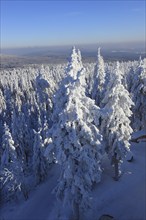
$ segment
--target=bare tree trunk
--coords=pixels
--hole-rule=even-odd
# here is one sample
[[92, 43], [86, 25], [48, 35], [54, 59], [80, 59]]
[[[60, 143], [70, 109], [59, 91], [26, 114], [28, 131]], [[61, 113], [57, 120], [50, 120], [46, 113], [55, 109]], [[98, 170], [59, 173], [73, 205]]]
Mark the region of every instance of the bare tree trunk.
[[115, 170], [115, 176], [114, 178], [117, 182], [119, 178], [119, 162], [116, 158], [114, 166]]
[[29, 195], [27, 189], [26, 190], [24, 185], [22, 188], [23, 195], [26, 201], [29, 197]]
[[116, 153], [112, 158], [112, 165], [114, 165], [114, 174], [115, 174], [114, 178], [117, 182], [118, 181], [120, 173], [119, 170], [119, 159], [116, 158]]
[[80, 218], [80, 213], [79, 204], [78, 203], [74, 201], [72, 205], [73, 207], [73, 220], [79, 220]]

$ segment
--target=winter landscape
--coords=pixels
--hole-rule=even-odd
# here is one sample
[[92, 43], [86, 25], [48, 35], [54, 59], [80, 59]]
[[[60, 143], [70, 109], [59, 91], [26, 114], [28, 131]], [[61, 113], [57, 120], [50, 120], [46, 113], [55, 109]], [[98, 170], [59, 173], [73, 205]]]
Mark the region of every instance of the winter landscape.
[[[138, 45], [145, 45], [131, 42], [136, 47], [132, 49], [128, 48], [131, 43], [125, 43], [125, 47], [131, 52], [122, 52], [122, 56], [120, 50], [113, 56], [113, 52], [105, 43], [97, 44], [95, 48], [80, 45], [72, 46], [54, 47], [51, 52], [51, 47], [27, 49], [1, 49], [0, 87], [0, 220], [146, 220], [146, 101], [146, 63], [145, 48]], [[33, 51], [33, 55], [24, 55], [24, 50]], [[68, 17], [76, 17], [82, 13], [70, 13]], [[136, 2], [135, 7], [141, 6]], [[6, 42], [2, 40], [4, 47]]]

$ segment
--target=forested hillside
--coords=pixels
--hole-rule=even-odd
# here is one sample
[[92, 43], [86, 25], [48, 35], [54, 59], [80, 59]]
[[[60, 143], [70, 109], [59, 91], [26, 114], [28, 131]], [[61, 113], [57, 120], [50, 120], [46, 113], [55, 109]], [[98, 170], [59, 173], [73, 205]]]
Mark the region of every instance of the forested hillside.
[[106, 154], [111, 163], [115, 168], [115, 180], [120, 179], [121, 165], [130, 150], [130, 141], [132, 132], [142, 130], [146, 125], [146, 60], [139, 59], [138, 61], [120, 62], [109, 62], [105, 63], [99, 48], [97, 54], [97, 59], [96, 63], [90, 63], [83, 64], [80, 51], [73, 47], [70, 57], [67, 64], [59, 65], [45, 65], [27, 66], [23, 68], [3, 69], [0, 73], [0, 155], [1, 205], [11, 201], [15, 202], [28, 199], [32, 190], [49, 176], [50, 168], [57, 163], [60, 166], [61, 172], [58, 184], [54, 185], [56, 195], [64, 204], [71, 203], [73, 208], [74, 215], [78, 219], [81, 211], [90, 207], [90, 202], [89, 198], [93, 188], [94, 184], [99, 183], [104, 172], [101, 163], [102, 159]]

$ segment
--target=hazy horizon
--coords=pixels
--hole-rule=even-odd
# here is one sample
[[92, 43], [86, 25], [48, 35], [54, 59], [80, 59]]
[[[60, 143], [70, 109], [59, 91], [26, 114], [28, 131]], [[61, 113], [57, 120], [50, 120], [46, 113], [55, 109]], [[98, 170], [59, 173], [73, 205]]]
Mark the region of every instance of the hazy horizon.
[[[65, 63], [68, 61], [68, 57], [70, 56], [72, 45], [67, 45], [69, 46], [56, 46], [32, 47], [4, 49], [1, 50], [1, 68], [22, 67], [23, 65], [34, 64], [58, 64]], [[145, 47], [144, 43], [137, 43], [137, 44], [130, 42], [131, 43], [115, 44], [102, 44], [79, 45], [75, 45], [81, 52], [83, 64], [87, 62], [90, 63], [96, 62], [97, 56], [97, 51], [98, 47], [101, 47], [101, 53], [104, 58], [105, 61], [121, 61], [138, 60], [141, 55], [142, 59], [146, 57]]]
[[60, 44], [48, 45], [50, 44], [42, 45], [44, 44], [40, 45], [36, 45], [30, 46], [32, 45], [24, 46], [16, 46], [0, 47], [3, 49], [13, 49], [30, 48], [43, 48], [48, 47], [52, 48], [59, 47], [57, 48], [65, 47], [63, 48], [67, 47], [78, 46], [91, 47], [97, 45], [97, 46], [101, 45], [105, 47], [111, 47], [111, 48], [115, 46], [118, 47], [122, 47], [126, 45], [126, 46], [131, 47], [131, 45], [137, 47], [142, 47], [140, 46], [144, 47], [145, 45], [145, 41], [120, 41], [118, 42], [104, 42], [88, 43], [79, 43], [73, 44], [75, 43], [65, 44]]
[[124, 50], [136, 52], [141, 52], [141, 53], [145, 52], [145, 42], [128, 42], [110, 43], [100, 43], [102, 42], [94, 44], [89, 44], [65, 45], [57, 45], [47, 46], [49, 45], [43, 46], [39, 46], [23, 47], [1, 48], [0, 54], [17, 55], [28, 55], [32, 53], [40, 53], [40, 54], [47, 51], [49, 52], [56, 53], [54, 52], [61, 53], [68, 51], [71, 51], [72, 46], [75, 46], [81, 50], [88, 52], [93, 52], [97, 51], [97, 47], [101, 47], [102, 51]]

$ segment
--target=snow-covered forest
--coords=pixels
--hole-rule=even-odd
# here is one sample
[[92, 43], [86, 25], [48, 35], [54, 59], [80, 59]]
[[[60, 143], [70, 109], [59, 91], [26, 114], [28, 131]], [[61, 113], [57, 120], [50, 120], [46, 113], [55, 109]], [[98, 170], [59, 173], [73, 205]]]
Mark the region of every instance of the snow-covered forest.
[[103, 160], [108, 160], [111, 167], [114, 171], [114, 180], [118, 181], [122, 176], [122, 165], [129, 154], [132, 159], [131, 141], [130, 143], [132, 133], [144, 129], [146, 125], [146, 60], [140, 57], [138, 61], [120, 62], [105, 62], [98, 47], [96, 63], [89, 63], [83, 64], [80, 51], [73, 47], [71, 54], [68, 60], [68, 64], [58, 65], [46, 65], [27, 66], [22, 68], [4, 69], [0, 71], [0, 176], [1, 206], [11, 203], [22, 203], [26, 200], [29, 200], [34, 189], [47, 180], [48, 181], [53, 169], [58, 167], [60, 175], [58, 181], [54, 181], [54, 187], [53, 192], [56, 196], [56, 203], [66, 207], [70, 206], [72, 211], [72, 219], [82, 219], [82, 215], [87, 209], [91, 209], [92, 205], [90, 198], [95, 185], [100, 188], [102, 176], [104, 175]]

